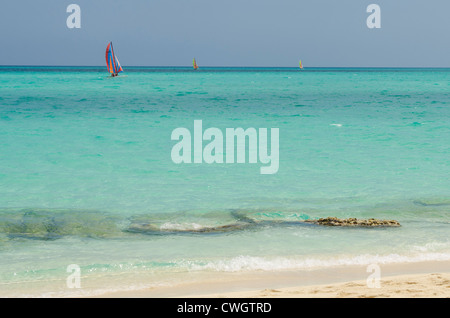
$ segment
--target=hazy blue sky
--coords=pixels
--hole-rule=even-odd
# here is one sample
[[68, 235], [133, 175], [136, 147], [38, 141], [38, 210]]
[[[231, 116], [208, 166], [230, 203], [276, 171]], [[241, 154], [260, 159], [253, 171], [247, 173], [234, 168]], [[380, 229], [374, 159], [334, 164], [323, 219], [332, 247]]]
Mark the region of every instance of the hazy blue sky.
[[[277, 0], [15, 0], [3, 0], [0, 5], [0, 65], [105, 65], [104, 52], [108, 41], [113, 41], [114, 47], [122, 65], [174, 66], [191, 65], [194, 56], [201, 66], [296, 66], [301, 58], [305, 66], [325, 66], [450, 67], [450, 0]], [[81, 6], [81, 29], [69, 29], [66, 25], [66, 8], [71, 2]], [[381, 29], [368, 29], [366, 23], [367, 16], [366, 8], [371, 2], [381, 6]]]

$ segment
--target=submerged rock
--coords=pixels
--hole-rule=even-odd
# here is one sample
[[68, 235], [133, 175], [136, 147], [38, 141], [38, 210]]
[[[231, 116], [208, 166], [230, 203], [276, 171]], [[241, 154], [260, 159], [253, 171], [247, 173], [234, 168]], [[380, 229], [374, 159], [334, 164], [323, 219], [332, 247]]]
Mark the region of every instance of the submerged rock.
[[124, 230], [129, 233], [152, 234], [193, 234], [224, 233], [251, 229], [267, 227], [298, 226], [313, 226], [317, 225], [322, 226], [364, 227], [397, 227], [401, 224], [394, 220], [381, 220], [372, 218], [367, 220], [353, 218], [341, 219], [334, 217], [330, 217], [317, 219], [297, 220], [256, 220], [244, 214], [232, 212], [232, 216], [235, 218], [236, 222], [228, 223], [215, 226], [194, 224], [190, 223], [179, 224], [174, 224], [170, 226], [158, 224], [155, 219], [153, 222], [149, 219], [145, 220], [141, 219], [136, 219]]
[[71, 210], [24, 209], [17, 211], [9, 211], [0, 215], [0, 233], [6, 234], [8, 238], [19, 238], [41, 240], [54, 240], [66, 236], [99, 237], [113, 237], [122, 234], [116, 223], [115, 219], [98, 212]]
[[39, 213], [35, 211], [29, 210], [24, 210], [21, 218], [5, 224], [4, 228], [6, 229], [6, 232], [10, 238], [23, 238], [43, 240], [50, 240], [55, 239], [60, 237], [55, 220], [54, 216]]
[[437, 207], [450, 206], [450, 202], [446, 201], [430, 201], [414, 200], [413, 203], [420, 206], [429, 207]]
[[146, 224], [132, 223], [126, 230], [126, 232], [148, 234], [155, 234], [159, 233], [164, 234], [189, 233], [220, 233], [229, 232], [237, 230], [241, 230], [249, 227], [249, 224], [241, 223], [236, 223], [217, 226], [206, 226], [195, 228], [165, 228], [159, 227], [153, 224]]
[[222, 213], [199, 214], [191, 213], [185, 213], [154, 215], [154, 214], [134, 216], [126, 220], [119, 217], [96, 211], [37, 209], [22, 209], [20, 210], [0, 210], [0, 243], [12, 239], [52, 240], [68, 236], [99, 238], [113, 238], [133, 234], [167, 235], [184, 234], [223, 234], [249, 230], [286, 227], [317, 226], [375, 227], [396, 227], [400, 226], [399, 222], [392, 220], [385, 220], [371, 219], [365, 220], [353, 218], [341, 219], [334, 217], [315, 219], [303, 219], [303, 216], [293, 215], [284, 215], [277, 212], [274, 216], [259, 213], [255, 214], [245, 211], [231, 210], [228, 214]]
[[396, 227], [401, 226], [399, 222], [395, 220], [384, 220], [376, 219], [372, 218], [367, 220], [363, 219], [350, 218], [346, 219], [341, 219], [334, 217], [329, 217], [325, 218], [322, 218], [314, 220], [306, 220], [305, 222], [317, 224], [317, 225], [330, 226], [365, 227]]

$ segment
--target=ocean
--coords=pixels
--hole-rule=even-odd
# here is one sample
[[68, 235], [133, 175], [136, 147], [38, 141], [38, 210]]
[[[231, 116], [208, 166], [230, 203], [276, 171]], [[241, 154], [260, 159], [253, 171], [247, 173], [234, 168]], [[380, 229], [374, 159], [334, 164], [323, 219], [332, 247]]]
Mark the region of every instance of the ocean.
[[[312, 68], [201, 68], [197, 71], [181, 67], [124, 67], [124, 74], [112, 79], [102, 67], [48, 67], [2, 66], [0, 70], [0, 297], [97, 295], [109, 292], [175, 285], [190, 279], [198, 273], [221, 273], [272, 272], [287, 270], [309, 271], [343, 266], [450, 260], [450, 69], [408, 69]], [[229, 128], [279, 129], [279, 158], [277, 172], [270, 174], [261, 174], [262, 162], [226, 163], [175, 163], [170, 153], [178, 142], [170, 137], [175, 129], [184, 128], [194, 133], [194, 122], [202, 120], [203, 130], [212, 127], [224, 133]], [[325, 227], [303, 222], [329, 216], [348, 218], [398, 220], [400, 227], [365, 228]]]

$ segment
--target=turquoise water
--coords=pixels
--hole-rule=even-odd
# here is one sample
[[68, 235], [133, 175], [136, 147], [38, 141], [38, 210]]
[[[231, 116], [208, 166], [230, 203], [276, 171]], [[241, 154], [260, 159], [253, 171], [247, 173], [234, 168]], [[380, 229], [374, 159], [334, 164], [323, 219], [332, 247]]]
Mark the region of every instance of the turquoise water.
[[[76, 264], [81, 268], [83, 292], [92, 293], [173, 284], [179, 275], [200, 272], [230, 272], [316, 269], [325, 267], [450, 259], [450, 145], [450, 69], [345, 69], [207, 68], [196, 71], [186, 68], [128, 68], [123, 77], [109, 78], [102, 67], [0, 67], [0, 287], [0, 296], [35, 295], [63, 295], [74, 292], [66, 287], [67, 265]], [[267, 176], [260, 173], [261, 164], [176, 164], [171, 160], [172, 130], [183, 126], [193, 132], [194, 120], [202, 120], [203, 128], [279, 128], [279, 171]], [[400, 228], [359, 229], [306, 226], [302, 221], [326, 216], [393, 219], [402, 223]]]

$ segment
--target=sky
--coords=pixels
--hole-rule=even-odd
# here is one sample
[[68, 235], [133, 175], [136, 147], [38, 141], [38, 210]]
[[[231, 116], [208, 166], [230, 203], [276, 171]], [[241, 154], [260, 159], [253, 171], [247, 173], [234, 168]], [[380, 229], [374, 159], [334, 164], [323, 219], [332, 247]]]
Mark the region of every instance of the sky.
[[[103, 66], [105, 62], [105, 50], [108, 42], [113, 40], [115, 52], [123, 66], [191, 66], [194, 56], [200, 66], [297, 67], [300, 59], [305, 67], [450, 67], [450, 1], [444, 0], [217, 0], [3, 0], [0, 5], [0, 65], [44, 65]], [[371, 29], [367, 28], [367, 6], [373, 3], [381, 7], [381, 29]], [[66, 8], [73, 3], [81, 7], [81, 28], [68, 28], [66, 22], [68, 15]]]

